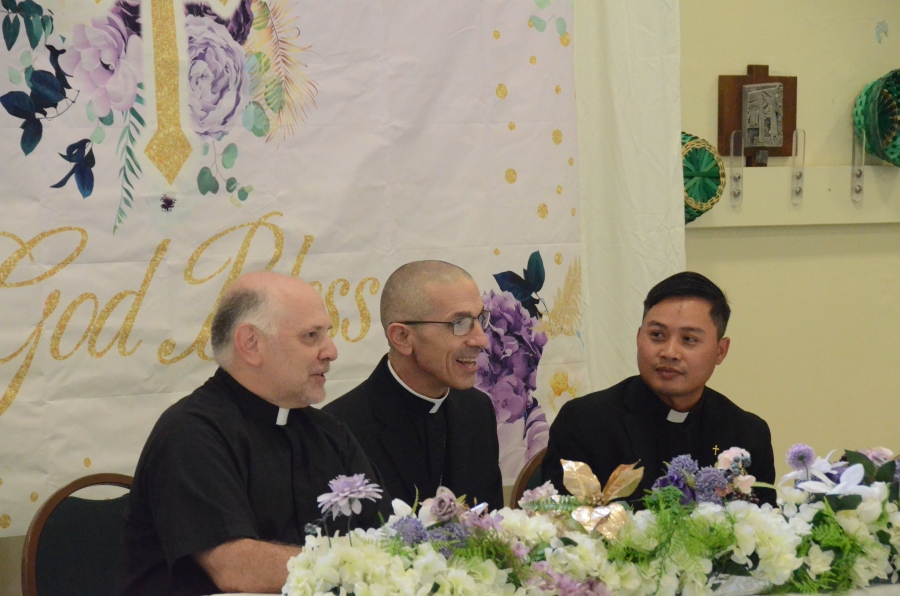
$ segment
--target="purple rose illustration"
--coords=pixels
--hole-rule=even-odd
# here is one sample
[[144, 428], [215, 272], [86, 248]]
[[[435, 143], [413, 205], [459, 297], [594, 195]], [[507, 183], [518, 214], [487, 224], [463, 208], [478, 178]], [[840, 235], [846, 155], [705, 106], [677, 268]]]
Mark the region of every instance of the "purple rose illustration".
[[251, 8], [252, 0], [242, 0], [238, 5], [230, 19], [224, 19], [214, 12], [210, 6], [204, 3], [196, 3], [190, 2], [185, 5], [185, 15], [202, 16], [210, 17], [218, 23], [226, 27], [229, 33], [232, 37], [239, 45], [243, 45], [246, 41], [252, 28], [253, 18], [253, 14]]
[[247, 99], [248, 81], [244, 66], [244, 54], [239, 44], [233, 39], [224, 26], [207, 17], [189, 16], [185, 18], [188, 43], [188, 76], [190, 88], [189, 106], [193, 128], [197, 135], [212, 140], [218, 140], [230, 131], [236, 118], [242, 111]]
[[72, 77], [74, 86], [92, 103], [95, 113], [101, 117], [107, 115], [111, 109], [126, 111], [134, 105], [138, 86], [142, 76], [142, 58], [141, 39], [127, 28], [121, 18], [114, 13], [103, 19], [94, 19], [91, 25], [77, 24], [73, 27], [70, 46], [59, 58], [59, 63], [63, 70]]

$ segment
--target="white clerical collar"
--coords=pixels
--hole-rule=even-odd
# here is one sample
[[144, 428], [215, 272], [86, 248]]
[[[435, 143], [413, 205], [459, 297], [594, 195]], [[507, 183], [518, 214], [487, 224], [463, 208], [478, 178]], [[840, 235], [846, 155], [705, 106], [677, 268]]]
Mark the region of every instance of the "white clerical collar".
[[277, 414], [276, 425], [280, 426], [284, 426], [287, 422], [288, 416], [290, 410], [288, 408], [284, 408], [280, 407]]
[[681, 412], [671, 409], [667, 417], [667, 421], [675, 423], [683, 423], [687, 418], [690, 412]]
[[401, 386], [414, 395], [434, 405], [428, 413], [433, 413], [437, 412], [449, 394], [449, 387], [441, 398], [431, 398], [417, 392], [410, 388], [407, 384], [403, 382], [394, 370], [389, 359], [387, 365], [389, 370], [393, 376]]

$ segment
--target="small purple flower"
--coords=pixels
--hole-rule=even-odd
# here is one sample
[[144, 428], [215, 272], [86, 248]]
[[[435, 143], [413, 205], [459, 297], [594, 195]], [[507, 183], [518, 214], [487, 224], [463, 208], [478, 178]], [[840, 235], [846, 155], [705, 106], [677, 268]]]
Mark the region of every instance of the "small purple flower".
[[427, 531], [419, 520], [411, 516], [405, 516], [394, 523], [393, 528], [404, 543], [410, 547], [415, 546], [425, 541], [427, 537]]
[[559, 494], [558, 492], [552, 484], [551, 481], [547, 481], [542, 485], [536, 488], [524, 491], [522, 496], [518, 503], [521, 506], [544, 499], [548, 499]]
[[460, 518], [460, 523], [465, 527], [473, 529], [494, 530], [498, 532], [502, 532], [502, 526], [500, 525], [504, 518], [499, 513], [487, 514], [479, 514], [471, 510], [464, 513]]
[[456, 497], [451, 490], [442, 486], [438, 488], [435, 498], [431, 501], [431, 513], [438, 522], [447, 522], [461, 514], [464, 510], [457, 502]]
[[815, 462], [815, 453], [812, 447], [806, 444], [799, 443], [792, 446], [788, 451], [786, 460], [788, 465], [793, 469], [799, 471], [805, 470]]
[[698, 503], [705, 502], [717, 504], [723, 504], [722, 497], [727, 489], [728, 483], [722, 470], [711, 467], [703, 467], [695, 476], [695, 482], [694, 489]]
[[680, 473], [674, 473], [670, 470], [668, 474], [657, 479], [651, 488], [655, 490], [669, 486], [677, 488], [682, 492], [683, 496], [681, 500], [681, 504], [686, 505], [694, 500], [694, 493], [688, 485], [686, 477]]
[[512, 548], [513, 553], [516, 558], [521, 559], [525, 559], [529, 554], [531, 549], [526, 545], [522, 542], [517, 540], [513, 543]]
[[427, 541], [431, 543], [439, 543], [438, 551], [448, 559], [452, 556], [452, 549], [461, 548], [464, 546], [470, 534], [469, 529], [458, 523], [449, 523], [447, 524], [427, 531]]
[[330, 493], [325, 493], [317, 497], [322, 513], [326, 515], [330, 511], [334, 519], [339, 514], [348, 516], [352, 513], [360, 514], [362, 505], [359, 501], [364, 498], [374, 501], [381, 499], [382, 489], [376, 484], [367, 482], [364, 473], [351, 476], [340, 475], [329, 482]]
[[527, 581], [528, 586], [535, 586], [546, 592], [556, 593], [562, 596], [609, 596], [610, 592], [604, 583], [594, 578], [589, 578], [584, 582], [580, 582], [568, 575], [554, 571], [546, 561], [541, 561], [533, 564], [532, 569], [542, 575]]
[[668, 465], [668, 474], [679, 473], [686, 477], [691, 477], [697, 473], [700, 468], [698, 462], [692, 459], [690, 455], [681, 455], [672, 459], [672, 460]]

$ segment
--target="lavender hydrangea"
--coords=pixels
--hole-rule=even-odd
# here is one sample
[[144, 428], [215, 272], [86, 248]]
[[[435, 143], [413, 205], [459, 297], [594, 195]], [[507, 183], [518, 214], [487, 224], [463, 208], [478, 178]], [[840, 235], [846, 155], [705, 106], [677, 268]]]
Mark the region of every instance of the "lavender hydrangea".
[[413, 516], [405, 516], [396, 521], [393, 526], [397, 536], [408, 546], [412, 547], [424, 542], [427, 538], [427, 531], [421, 522]]
[[695, 476], [694, 490], [697, 502], [700, 503], [707, 502], [721, 505], [723, 503], [722, 496], [727, 489], [728, 483], [722, 470], [711, 467], [704, 467], [699, 470]]
[[536, 321], [510, 292], [496, 293], [492, 290], [483, 295], [485, 308], [490, 314], [490, 323], [486, 333], [489, 346], [478, 356], [478, 380], [476, 387], [491, 396], [498, 422], [513, 422], [524, 417], [533, 400], [532, 393], [536, 388], [537, 370], [547, 338], [545, 333], [534, 331]]
[[233, 39], [224, 26], [207, 17], [189, 16], [184, 20], [188, 43], [187, 47], [189, 94], [188, 105], [194, 132], [206, 141], [219, 139], [231, 130], [237, 117], [241, 113], [248, 98], [249, 81], [244, 66], [244, 52], [240, 45]]
[[806, 444], [799, 443], [792, 446], [788, 451], [786, 459], [789, 466], [793, 469], [799, 471], [805, 470], [815, 462], [815, 453], [812, 447]]
[[680, 474], [686, 477], [691, 477], [697, 473], [700, 468], [698, 463], [688, 455], [681, 455], [672, 459], [672, 460], [668, 465], [668, 474]]
[[442, 526], [433, 528], [427, 531], [427, 541], [431, 543], [437, 543], [438, 551], [448, 559], [452, 556], [452, 549], [461, 548], [464, 546], [470, 534], [470, 530], [459, 523], [449, 523]]

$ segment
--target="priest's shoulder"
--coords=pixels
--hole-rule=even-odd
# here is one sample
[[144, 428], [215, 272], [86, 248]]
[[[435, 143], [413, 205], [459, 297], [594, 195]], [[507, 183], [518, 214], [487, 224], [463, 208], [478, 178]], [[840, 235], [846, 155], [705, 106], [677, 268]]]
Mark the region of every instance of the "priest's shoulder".
[[372, 393], [367, 380], [345, 394], [322, 406], [321, 410], [339, 419], [345, 419], [349, 416], [360, 415], [362, 410], [368, 409], [368, 407]]
[[612, 409], [620, 409], [627, 394], [638, 377], [630, 377], [608, 388], [573, 399], [565, 403], [561, 408], [557, 417], [564, 416], [579, 417], [583, 415], [595, 413], [600, 410], [608, 412]]
[[705, 408], [710, 407], [715, 410], [716, 416], [722, 418], [727, 417], [739, 419], [745, 424], [751, 424], [768, 425], [763, 418], [749, 411], [743, 409], [727, 397], [707, 386], [704, 390], [704, 400], [706, 403]]
[[157, 426], [170, 426], [198, 419], [204, 419], [212, 422], [227, 419], [232, 419], [239, 409], [235, 401], [229, 398], [228, 390], [219, 383], [215, 377], [210, 377], [205, 383], [167, 408], [160, 416]]

